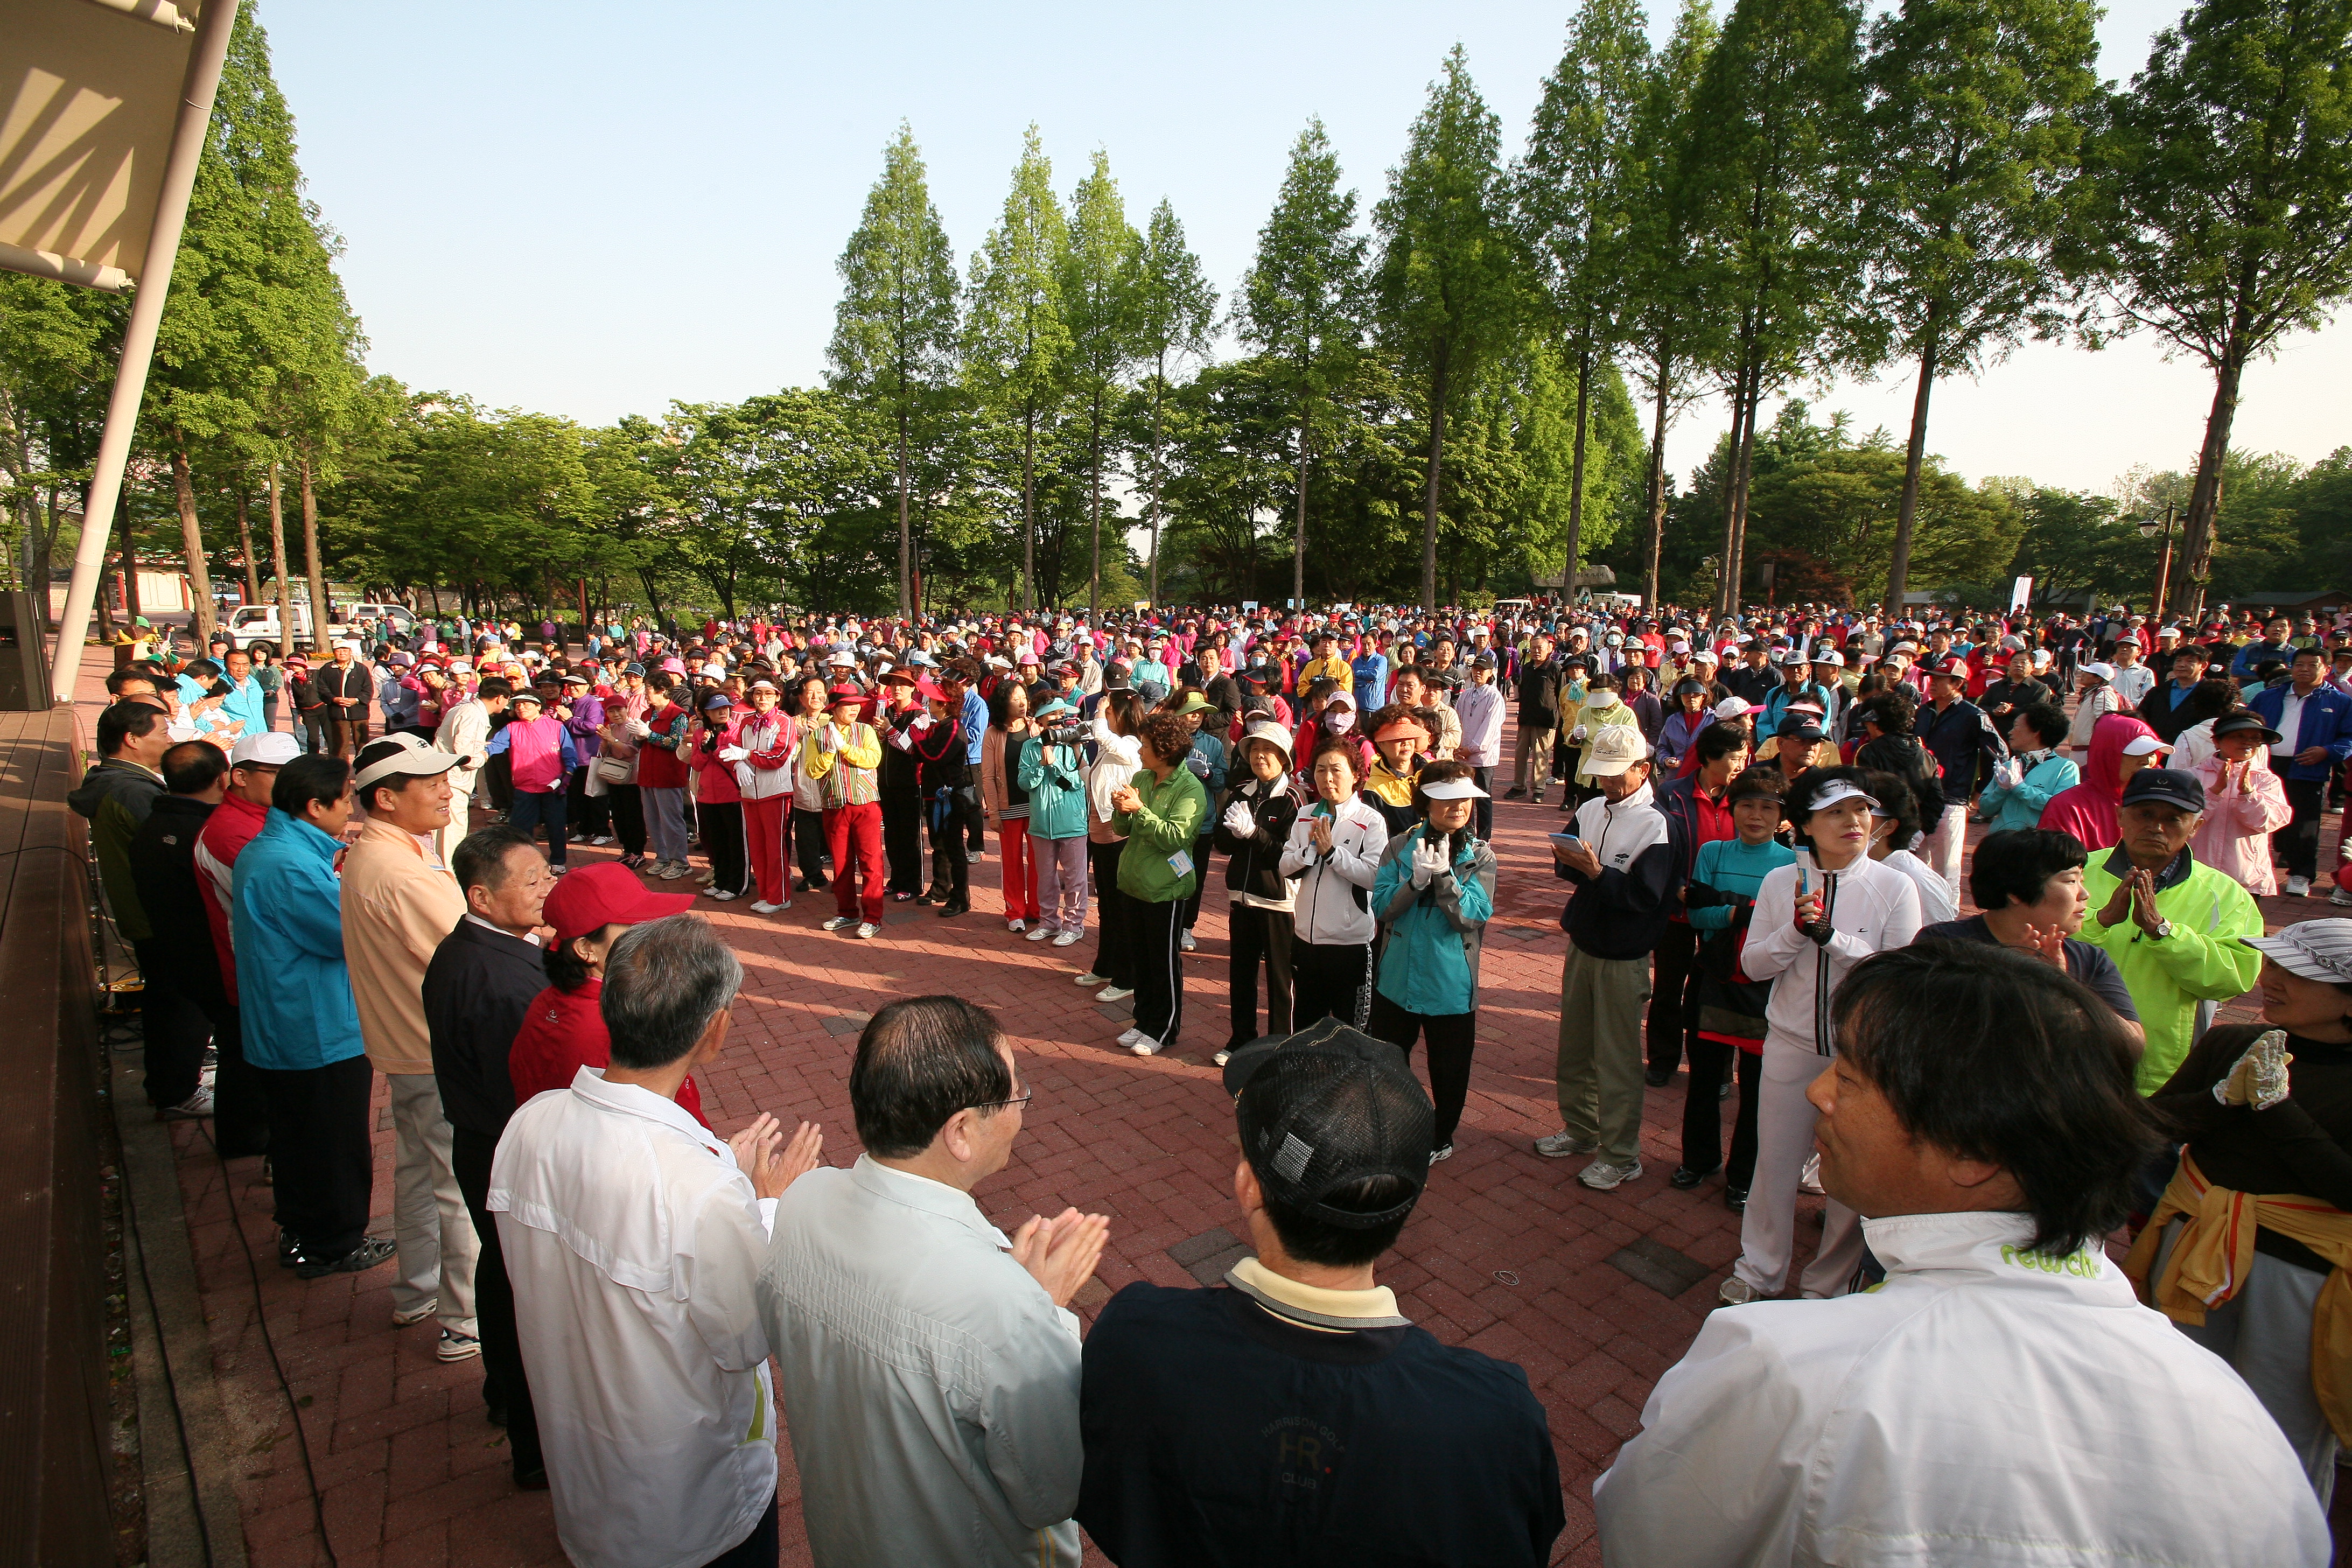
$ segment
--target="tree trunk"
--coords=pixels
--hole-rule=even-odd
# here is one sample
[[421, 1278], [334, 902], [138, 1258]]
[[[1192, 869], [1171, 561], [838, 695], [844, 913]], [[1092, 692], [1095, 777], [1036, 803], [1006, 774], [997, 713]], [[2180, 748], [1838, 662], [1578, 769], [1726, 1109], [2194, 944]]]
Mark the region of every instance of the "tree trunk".
[[137, 577], [138, 568], [134, 544], [131, 537], [129, 508], [125, 497], [125, 504], [120, 507], [123, 519], [123, 537], [119, 553], [120, 572], [123, 584], [126, 624], [134, 628], [142, 613], [141, 605]]
[[1150, 527], [1150, 547], [1148, 594], [1154, 607], [1160, 604], [1160, 551], [1163, 479], [1162, 446], [1162, 409], [1165, 384], [1165, 352], [1160, 355], [1153, 393], [1151, 447], [1152, 462], [1151, 515]]
[[1433, 612], [1436, 609], [1438, 506], [1440, 492], [1447, 374], [1447, 352], [1442, 345], [1434, 357], [1431, 383], [1429, 421], [1430, 426], [1425, 491], [1421, 600], [1423, 608]]
[[184, 441], [173, 444], [171, 464], [183, 536], [184, 558], [192, 607], [191, 626], [200, 655], [216, 625], [206, 556], [194, 495]]
[[236, 492], [236, 518], [240, 545], [244, 581], [244, 605], [258, 604], [260, 598], [253, 554], [253, 543], [248, 517], [249, 501], [241, 479]]
[[329, 605], [327, 581], [319, 542], [318, 519], [313, 468], [307, 451], [299, 460], [299, 499], [314, 643], [320, 648], [330, 647], [331, 618]]
[[898, 580], [899, 614], [903, 619], [912, 619], [912, 551], [910, 524], [908, 419], [902, 407], [898, 418], [898, 477], [899, 564]]
[[1748, 361], [1744, 346], [1731, 396], [1733, 419], [1726, 450], [1722, 500], [1724, 525], [1723, 543], [1717, 563], [1717, 618], [1720, 619], [1735, 613], [1737, 597], [1736, 565], [1734, 552], [1737, 532], [1738, 472], [1747, 406]]
[[1938, 365], [1940, 300], [1930, 305], [1913, 411], [1895, 532], [1882, 608], [1883, 615], [1890, 621], [1899, 616], [1906, 589], [1922, 479], [1930, 397]]
[[1660, 583], [1664, 529], [1666, 510], [1664, 446], [1667, 431], [1670, 395], [1671, 344], [1665, 334], [1661, 333], [1654, 361], [1657, 386], [1646, 498], [1649, 524], [1644, 603], [1646, 608], [1655, 613], [1662, 602]]
[[2168, 590], [2169, 607], [2179, 614], [2191, 613], [2200, 606], [2210, 574], [2217, 513], [2221, 500], [2222, 478], [2242, 374], [2247, 310], [2243, 291], [2221, 363], [2216, 366], [2216, 388], [2200, 448], [2198, 469], [2182, 529], [2178, 569]]
[[1562, 584], [1564, 597], [1571, 605], [1575, 601], [1575, 578], [1580, 550], [1588, 429], [1588, 402], [1592, 358], [1589, 351], [1580, 351], [1579, 357], [1571, 468], [1571, 482]]
[[1090, 423], [1090, 441], [1092, 451], [1090, 497], [1092, 558], [1089, 601], [1091, 619], [1098, 621], [1100, 615], [1101, 536], [1101, 391], [1098, 384], [1093, 398]]
[[1298, 430], [1298, 468], [1294, 546], [1294, 581], [1292, 600], [1299, 608], [1304, 606], [1304, 565], [1308, 475], [1310, 457], [1310, 423], [1306, 410], [1302, 408]]
[[272, 461], [268, 473], [268, 510], [274, 585], [279, 631], [278, 653], [280, 659], [299, 647], [296, 640], [292, 594], [289, 574], [278, 462]]
[[1034, 510], [1034, 450], [1036, 416], [1034, 409], [1024, 411], [1024, 614], [1034, 614], [1036, 605]]
[[1760, 406], [1763, 367], [1759, 362], [1750, 366], [1747, 401], [1737, 465], [1735, 524], [1732, 549], [1732, 584], [1736, 612], [1738, 586], [1744, 576], [1745, 535], [1752, 467], [1753, 439]]

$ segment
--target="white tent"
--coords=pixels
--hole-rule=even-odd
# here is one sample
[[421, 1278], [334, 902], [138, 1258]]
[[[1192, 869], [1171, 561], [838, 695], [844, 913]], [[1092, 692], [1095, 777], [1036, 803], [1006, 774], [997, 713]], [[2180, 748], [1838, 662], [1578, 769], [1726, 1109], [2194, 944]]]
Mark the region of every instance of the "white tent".
[[71, 700], [130, 447], [182, 230], [238, 3], [232, 0], [0, 0], [0, 267], [112, 292], [136, 289], [94, 472], [51, 671], [53, 695], [59, 703]]

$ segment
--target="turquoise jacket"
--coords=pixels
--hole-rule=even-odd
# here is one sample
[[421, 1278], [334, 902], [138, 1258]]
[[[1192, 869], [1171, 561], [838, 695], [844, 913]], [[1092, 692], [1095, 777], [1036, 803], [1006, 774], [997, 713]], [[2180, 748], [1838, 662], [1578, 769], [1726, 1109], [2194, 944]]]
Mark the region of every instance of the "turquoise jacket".
[[1377, 980], [1378, 993], [1409, 1012], [1424, 1016], [1459, 1016], [1475, 1010], [1484, 927], [1493, 913], [1496, 863], [1491, 847], [1463, 833], [1450, 869], [1421, 890], [1412, 885], [1412, 855], [1427, 826], [1423, 823], [1389, 840], [1376, 876], [1371, 904], [1387, 933]]
[[1057, 839], [1086, 837], [1087, 829], [1085, 758], [1079, 748], [1069, 745], [1046, 746], [1041, 738], [1032, 736], [1022, 745], [1016, 765], [1017, 783], [1029, 796], [1030, 815], [1028, 833], [1036, 838]]
[[334, 865], [343, 845], [310, 824], [273, 808], [260, 831], [236, 858], [232, 882], [232, 921], [245, 1057], [251, 1065], [279, 1071], [316, 1068], [362, 1055], [363, 1045], [345, 959], [341, 915], [341, 882]]
[[1998, 831], [2037, 827], [2042, 812], [2053, 796], [2081, 784], [2080, 769], [2073, 760], [2053, 753], [2028, 771], [2018, 786], [2010, 790], [1996, 784], [1987, 787], [1979, 796], [1979, 812]]

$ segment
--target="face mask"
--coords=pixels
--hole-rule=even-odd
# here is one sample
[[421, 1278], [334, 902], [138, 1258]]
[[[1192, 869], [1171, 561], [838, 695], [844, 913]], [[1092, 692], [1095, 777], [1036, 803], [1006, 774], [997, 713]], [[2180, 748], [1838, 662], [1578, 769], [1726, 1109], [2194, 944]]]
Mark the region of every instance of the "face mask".
[[1327, 731], [1334, 734], [1342, 733], [1350, 728], [1354, 721], [1355, 715], [1352, 710], [1343, 708], [1325, 711], [1320, 721]]

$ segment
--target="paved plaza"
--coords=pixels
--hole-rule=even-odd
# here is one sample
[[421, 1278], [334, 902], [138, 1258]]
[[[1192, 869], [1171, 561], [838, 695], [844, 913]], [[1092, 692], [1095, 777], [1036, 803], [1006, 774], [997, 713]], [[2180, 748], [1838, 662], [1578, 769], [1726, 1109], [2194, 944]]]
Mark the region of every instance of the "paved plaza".
[[[1210, 1057], [1228, 1032], [1222, 861], [1185, 970], [1185, 1026], [1174, 1052], [1139, 1059], [1114, 1045], [1127, 1015], [1070, 982], [1094, 942], [1058, 951], [1004, 931], [993, 854], [974, 867], [972, 912], [949, 921], [924, 905], [896, 905], [880, 937], [864, 943], [819, 931], [832, 895], [806, 894], [776, 917], [703, 901], [748, 970], [727, 1058], [703, 1079], [706, 1110], [723, 1134], [761, 1111], [823, 1123], [829, 1163], [845, 1165], [858, 1152], [845, 1087], [858, 1029], [873, 1010], [895, 997], [945, 990], [990, 1006], [1003, 1019], [1036, 1094], [1010, 1167], [974, 1194], [1003, 1228], [1070, 1204], [1113, 1216], [1108, 1251], [1076, 1304], [1085, 1316], [1124, 1284], [1214, 1280], [1237, 1253], [1233, 1117]], [[1673, 1190], [1685, 1079], [1646, 1093], [1642, 1179], [1613, 1193], [1591, 1193], [1572, 1179], [1583, 1160], [1544, 1160], [1529, 1145], [1559, 1126], [1551, 1079], [1563, 938], [1548, 847], [1557, 808], [1501, 801], [1496, 811], [1497, 911], [1486, 940], [1477, 1055], [1456, 1154], [1441, 1166], [1381, 1275], [1413, 1320], [1447, 1342], [1465, 1344], [1521, 1365], [1549, 1413], [1569, 1518], [1555, 1561], [1597, 1564], [1590, 1484], [1633, 1432], [1653, 1383], [1688, 1346], [1738, 1251], [1738, 1226], [1713, 1179], [1691, 1194]], [[516, 1492], [500, 1434], [484, 1419], [478, 1363], [438, 1363], [431, 1323], [398, 1330], [391, 1323], [390, 1269], [303, 1281], [274, 1266], [269, 1193], [253, 1159], [221, 1166], [197, 1125], [174, 1128], [198, 1285], [241, 1471], [236, 1485], [252, 1563], [275, 1568], [322, 1563], [320, 1517], [341, 1568], [562, 1563], [546, 1495]], [[790, 1443], [780, 1444], [785, 1563], [807, 1562]], [[390, 1230], [392, 1133], [380, 1077], [374, 1231]], [[2324, 900], [2267, 900], [2272, 928], [2326, 912]], [[1809, 1198], [1798, 1228], [1799, 1262], [1811, 1252], [1820, 1200]], [[84, 701], [98, 700], [95, 661], [85, 668]], [[573, 864], [617, 852], [572, 847]]]

